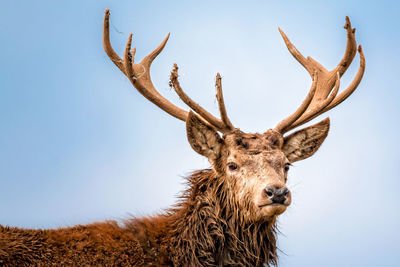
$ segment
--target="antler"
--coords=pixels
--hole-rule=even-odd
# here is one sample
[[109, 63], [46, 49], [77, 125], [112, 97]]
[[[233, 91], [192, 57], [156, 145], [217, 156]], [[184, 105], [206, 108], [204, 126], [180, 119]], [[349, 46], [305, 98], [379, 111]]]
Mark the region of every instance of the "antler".
[[175, 91], [183, 102], [213, 126], [222, 132], [228, 132], [233, 130], [234, 128], [229, 119], [227, 115], [223, 98], [222, 92], [221, 77], [219, 73], [217, 73], [216, 80], [217, 96], [217, 100], [219, 104], [219, 107], [222, 120], [215, 117], [190, 98], [182, 89], [178, 80], [178, 67], [175, 63], [170, 77], [170, 86], [174, 88]]
[[[291, 115], [279, 123], [274, 129], [283, 134], [309, 121], [333, 108], [342, 102], [355, 91], [363, 76], [365, 68], [365, 59], [361, 45], [357, 46], [355, 38], [355, 28], [351, 28], [350, 18], [346, 16], [346, 23], [344, 27], [347, 31], [347, 43], [345, 53], [337, 67], [330, 71], [326, 70], [321, 64], [310, 57], [305, 58], [290, 41], [282, 30], [279, 28], [281, 34], [289, 51], [295, 58], [312, 76], [313, 82], [310, 91], [300, 107]], [[340, 84], [340, 78], [349, 67], [358, 49], [360, 57], [360, 66], [358, 72], [353, 80], [346, 90], [337, 95]]]
[[[158, 56], [165, 46], [170, 35], [169, 33], [158, 47], [148, 55], [139, 63], [135, 63], [134, 59], [136, 48], [131, 49], [132, 37], [130, 33], [125, 49], [123, 59], [120, 58], [111, 46], [109, 30], [109, 21], [110, 11], [106, 8], [105, 13], [103, 29], [103, 43], [104, 49], [108, 56], [112, 61], [127, 77], [135, 88], [146, 98], [160, 108], [172, 116], [185, 122], [188, 116], [188, 112], [176, 106], [162, 96], [155, 88], [151, 80], [150, 73], [150, 67], [154, 59]], [[217, 98], [219, 105], [222, 120], [215, 117], [186, 95], [181, 88], [178, 79], [178, 68], [175, 63], [171, 73], [170, 84], [175, 90], [183, 102], [201, 116], [204, 121], [210, 124], [218, 130], [222, 132], [232, 131], [234, 128], [227, 116], [222, 93], [221, 78], [218, 72], [216, 85], [217, 89]]]

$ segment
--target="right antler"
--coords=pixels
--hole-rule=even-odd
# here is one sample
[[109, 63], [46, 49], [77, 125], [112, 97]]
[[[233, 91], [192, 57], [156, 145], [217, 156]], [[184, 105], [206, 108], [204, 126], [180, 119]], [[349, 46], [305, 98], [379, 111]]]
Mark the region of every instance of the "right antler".
[[[151, 80], [150, 73], [150, 67], [153, 61], [163, 49], [167, 42], [170, 35], [168, 34], [159, 46], [139, 63], [134, 63], [135, 47], [131, 51], [132, 34], [129, 35], [124, 54], [123, 59], [119, 57], [112, 47], [110, 42], [109, 25], [110, 10], [106, 8], [105, 13], [103, 31], [103, 45], [106, 53], [113, 62], [128, 78], [134, 87], [146, 98], [160, 108], [172, 116], [185, 122], [188, 116], [188, 112], [176, 106], [162, 96], [155, 88]], [[222, 120], [215, 117], [195, 102], [183, 92], [178, 81], [178, 68], [175, 63], [171, 73], [170, 84], [175, 90], [183, 102], [200, 115], [203, 120], [218, 130], [224, 133], [234, 130], [234, 128], [227, 116], [222, 93], [221, 78], [218, 72], [216, 79], [217, 96]]]
[[365, 60], [361, 45], [358, 46], [358, 51], [360, 55], [360, 66], [358, 72], [348, 88], [337, 96], [338, 91], [340, 84], [340, 78], [348, 68], [355, 56], [357, 50], [357, 46], [355, 38], [355, 28], [352, 28], [349, 18], [346, 15], [346, 23], [344, 27], [347, 31], [347, 44], [344, 56], [336, 68], [330, 71], [326, 70], [322, 65], [310, 57], [305, 58], [289, 40], [283, 31], [279, 28], [281, 34], [289, 51], [295, 58], [310, 74], [313, 80], [311, 88], [306, 98], [300, 107], [291, 115], [279, 123], [274, 129], [283, 134], [309, 121], [333, 108], [342, 102], [355, 91], [363, 76], [365, 68]]

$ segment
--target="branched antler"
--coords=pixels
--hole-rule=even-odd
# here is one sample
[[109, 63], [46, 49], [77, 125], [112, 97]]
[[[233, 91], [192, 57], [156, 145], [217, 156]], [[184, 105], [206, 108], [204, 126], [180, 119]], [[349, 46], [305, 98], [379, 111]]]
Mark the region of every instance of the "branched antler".
[[[302, 105], [291, 115], [279, 123], [274, 129], [282, 134], [305, 123], [326, 112], [339, 104], [352, 94], [359, 84], [364, 73], [365, 67], [365, 58], [360, 44], [358, 50], [360, 57], [360, 66], [357, 74], [347, 89], [337, 95], [340, 84], [340, 78], [348, 68], [354, 58], [357, 51], [357, 46], [355, 38], [355, 28], [351, 28], [350, 18], [346, 17], [346, 23], [344, 27], [347, 31], [347, 43], [345, 52], [343, 57], [339, 64], [331, 71], [326, 70], [320, 63], [310, 57], [305, 58], [290, 41], [283, 31], [279, 28], [281, 34], [289, 51], [294, 57], [313, 77], [313, 84], [310, 91]], [[315, 89], [315, 93], [311, 92]], [[316, 76], [319, 79], [316, 81]]]
[[[150, 67], [154, 59], [158, 56], [165, 46], [170, 35], [169, 33], [158, 47], [149, 54], [139, 63], [135, 63], [134, 59], [136, 48], [131, 49], [132, 39], [132, 34], [130, 34], [125, 48], [123, 59], [120, 58], [111, 46], [109, 30], [109, 21], [110, 11], [106, 8], [105, 13], [103, 33], [103, 44], [105, 51], [114, 64], [125, 74], [136, 89], [147, 99], [172, 116], [185, 122], [188, 116], [188, 112], [176, 106], [162, 96], [155, 88], [151, 80], [150, 73]], [[178, 68], [175, 63], [171, 75], [171, 79], [170, 84], [175, 90], [183, 102], [187, 105], [202, 117], [204, 121], [210, 124], [218, 130], [222, 132], [232, 131], [234, 128], [227, 116], [225, 106], [223, 99], [220, 77], [218, 73], [217, 75], [217, 97], [219, 104], [222, 120], [215, 117], [186, 95], [181, 88], [178, 81]]]
[[109, 9], [106, 9], [105, 13], [103, 33], [103, 45], [106, 53], [113, 62], [128, 78], [132, 84], [143, 96], [169, 114], [181, 120], [185, 121], [187, 117], [188, 112], [176, 106], [159, 94], [152, 83], [150, 75], [150, 67], [152, 62], [163, 49], [167, 42], [169, 37], [169, 33], [157, 48], [148, 55], [139, 63], [134, 63], [134, 57], [136, 50], [134, 47], [131, 51], [132, 35], [131, 33], [129, 37], [126, 46], [123, 60], [119, 57], [112, 47], [110, 42], [109, 25], [109, 19], [110, 13]]

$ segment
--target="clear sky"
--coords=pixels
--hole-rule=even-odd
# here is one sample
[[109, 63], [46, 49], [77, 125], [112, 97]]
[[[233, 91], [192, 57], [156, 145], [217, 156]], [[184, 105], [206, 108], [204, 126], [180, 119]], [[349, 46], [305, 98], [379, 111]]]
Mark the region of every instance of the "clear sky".
[[[168, 86], [169, 73], [174, 62], [180, 66], [181, 83], [185, 91], [204, 106], [216, 114], [214, 79], [216, 72], [221, 72], [228, 113], [233, 123], [246, 131], [265, 131], [293, 111], [304, 97], [311, 83], [308, 74], [289, 54], [277, 30], [278, 24], [303, 53], [311, 56], [331, 70], [343, 56], [347, 34], [343, 28], [345, 16], [349, 15], [356, 32], [357, 41], [363, 45], [367, 63], [365, 75], [357, 91], [342, 105], [329, 113], [331, 128], [328, 138], [314, 157], [298, 163], [290, 170], [289, 184], [293, 191], [293, 205], [279, 219], [281, 233], [279, 240], [281, 266], [398, 266], [400, 259], [400, 207], [399, 123], [400, 107], [399, 68], [400, 56], [399, 1], [91, 1], [20, 1], [2, 0], [1, 4], [0, 33], [0, 224], [34, 228], [52, 228], [109, 219], [117, 219], [156, 213], [173, 204], [184, 186], [184, 176], [193, 170], [208, 167], [207, 161], [192, 151], [186, 140], [184, 123], [169, 116], [144, 99], [110, 61], [103, 51], [101, 38], [104, 9], [111, 8], [111, 32], [114, 48], [121, 54], [129, 33], [133, 31], [138, 60], [153, 49], [171, 31], [171, 38], [163, 52], [156, 60], [152, 69], [153, 81], [161, 93], [176, 104], [183, 106]], [[359, 61], [357, 56], [352, 66], [342, 80], [342, 88], [346, 87], [356, 73]]]

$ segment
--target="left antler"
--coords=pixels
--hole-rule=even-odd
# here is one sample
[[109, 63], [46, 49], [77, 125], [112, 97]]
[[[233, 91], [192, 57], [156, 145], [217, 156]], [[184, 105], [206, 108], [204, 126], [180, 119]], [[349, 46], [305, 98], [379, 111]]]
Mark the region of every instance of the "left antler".
[[[104, 49], [108, 56], [119, 69], [125, 74], [132, 84], [144, 97], [169, 114], [185, 122], [188, 116], [188, 112], [176, 106], [162, 96], [155, 88], [151, 80], [150, 73], [150, 68], [153, 61], [162, 51], [168, 40], [169, 34], [156, 49], [144, 58], [141, 62], [137, 63], [134, 60], [136, 49], [131, 47], [132, 39], [132, 34], [129, 35], [124, 54], [123, 59], [119, 57], [111, 46], [109, 28], [109, 23], [110, 11], [106, 8], [105, 13], [103, 29], [103, 43]], [[216, 80], [217, 93], [217, 98], [219, 105], [221, 116], [221, 120], [215, 117], [186, 95], [181, 88], [178, 79], [178, 68], [175, 63], [171, 75], [171, 80], [170, 84], [175, 90], [184, 103], [188, 105], [194, 111], [200, 115], [205, 122], [223, 133], [235, 130], [227, 116], [224, 102], [222, 94], [221, 78], [218, 73]]]
[[347, 31], [347, 44], [344, 56], [336, 68], [330, 71], [326, 69], [318, 62], [310, 57], [305, 58], [289, 40], [283, 31], [279, 28], [281, 34], [289, 51], [295, 58], [312, 76], [313, 82], [310, 90], [306, 98], [300, 107], [291, 115], [279, 123], [274, 129], [283, 134], [309, 121], [333, 108], [342, 102], [355, 91], [363, 76], [365, 68], [365, 58], [360, 44], [358, 50], [360, 57], [360, 66], [358, 72], [353, 80], [346, 90], [337, 95], [340, 84], [340, 78], [348, 68], [354, 58], [357, 51], [357, 46], [355, 38], [355, 28], [352, 28], [349, 18], [346, 15], [346, 23], [344, 27]]

